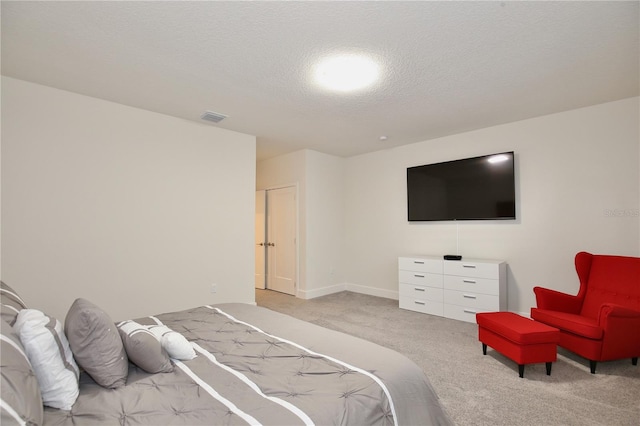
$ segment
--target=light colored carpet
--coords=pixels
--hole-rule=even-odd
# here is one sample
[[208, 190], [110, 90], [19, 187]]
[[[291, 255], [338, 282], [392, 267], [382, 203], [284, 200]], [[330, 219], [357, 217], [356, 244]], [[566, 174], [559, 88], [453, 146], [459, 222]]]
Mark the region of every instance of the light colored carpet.
[[546, 375], [545, 364], [526, 365], [523, 378], [519, 378], [517, 364], [488, 347], [487, 356], [482, 355], [481, 343], [477, 340], [477, 325], [398, 309], [398, 301], [349, 292], [343, 292], [309, 300], [304, 300], [268, 290], [256, 290], [256, 300], [258, 305], [331, 329], [363, 338], [402, 353], [422, 368], [436, 390], [444, 407], [457, 425], [580, 425], [640, 425], [640, 365], [632, 366], [630, 359], [598, 363], [596, 375], [590, 374], [588, 361], [561, 349], [550, 376]]

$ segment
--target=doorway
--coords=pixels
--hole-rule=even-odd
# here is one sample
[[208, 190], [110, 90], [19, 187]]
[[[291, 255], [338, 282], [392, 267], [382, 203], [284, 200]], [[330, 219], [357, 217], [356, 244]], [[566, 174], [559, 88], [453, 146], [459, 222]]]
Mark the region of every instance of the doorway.
[[297, 259], [297, 186], [287, 186], [285, 187], [256, 191], [256, 226], [255, 287], [261, 289], [269, 289], [292, 295], [296, 295]]

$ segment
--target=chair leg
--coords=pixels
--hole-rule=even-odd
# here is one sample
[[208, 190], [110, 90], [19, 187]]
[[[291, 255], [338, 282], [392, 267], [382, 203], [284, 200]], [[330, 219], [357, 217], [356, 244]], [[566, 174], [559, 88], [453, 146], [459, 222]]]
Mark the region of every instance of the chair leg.
[[637, 365], [638, 361], [638, 357], [633, 357], [632, 360], [632, 365], [635, 365], [633, 366]]
[[482, 344], [483, 355], [486, 355], [487, 353], [487, 344], [483, 343]]
[[552, 362], [546, 362], [546, 374], [549, 375], [551, 374], [552, 364]]
[[598, 361], [590, 360], [589, 359], [590, 367], [591, 374], [595, 374], [597, 362]]
[[523, 378], [524, 370], [525, 365], [523, 364], [519, 364], [518, 367], [519, 373], [519, 377], [522, 378]]

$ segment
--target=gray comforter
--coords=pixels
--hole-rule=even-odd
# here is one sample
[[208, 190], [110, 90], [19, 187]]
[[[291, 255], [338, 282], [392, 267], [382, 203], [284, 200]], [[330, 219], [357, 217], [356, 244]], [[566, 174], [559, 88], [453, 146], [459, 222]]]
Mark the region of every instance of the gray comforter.
[[195, 349], [198, 356], [190, 361], [176, 361], [174, 373], [148, 374], [131, 364], [126, 386], [113, 390], [103, 388], [96, 384], [84, 373], [81, 378], [80, 395], [71, 412], [45, 408], [45, 424], [58, 425], [107, 424], [136, 425], [140, 424], [157, 425], [234, 425], [238, 424], [289, 425], [446, 425], [451, 423], [424, 373], [412, 362], [398, 353], [372, 343], [307, 323], [266, 309], [244, 304], [221, 304], [138, 319], [138, 323], [149, 324], [160, 322], [185, 336]]

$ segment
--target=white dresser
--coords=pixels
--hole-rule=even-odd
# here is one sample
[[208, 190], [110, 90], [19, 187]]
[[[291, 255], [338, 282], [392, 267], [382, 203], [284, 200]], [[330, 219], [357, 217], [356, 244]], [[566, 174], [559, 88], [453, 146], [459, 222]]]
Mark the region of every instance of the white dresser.
[[398, 258], [399, 272], [399, 308], [475, 323], [475, 314], [479, 312], [502, 311], [507, 310], [507, 289], [506, 262], [497, 260], [473, 259], [464, 259], [460, 261], [450, 261], [434, 256], [408, 256]]

